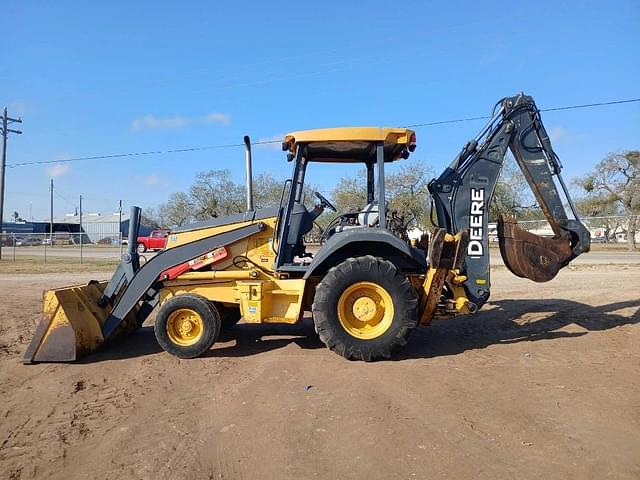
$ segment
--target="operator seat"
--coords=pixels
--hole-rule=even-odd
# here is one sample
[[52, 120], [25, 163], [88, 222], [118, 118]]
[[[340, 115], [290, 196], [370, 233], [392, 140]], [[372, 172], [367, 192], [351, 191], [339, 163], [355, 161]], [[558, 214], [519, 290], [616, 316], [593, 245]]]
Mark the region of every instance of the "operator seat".
[[[350, 229], [362, 227], [374, 227], [378, 225], [379, 221], [379, 215], [378, 202], [374, 200], [357, 213], [357, 225], [338, 225], [335, 229], [335, 233], [337, 233]], [[388, 210], [388, 202], [385, 202], [386, 207]]]
[[378, 202], [374, 200], [363, 208], [358, 214], [358, 222], [360, 226], [375, 227], [378, 223], [379, 219], [379, 215]]
[[322, 212], [319, 208], [315, 208], [310, 212], [301, 202], [295, 202], [291, 214], [289, 224], [289, 233], [286, 241], [287, 247], [287, 252], [286, 263], [293, 262], [294, 257], [313, 257], [310, 253], [306, 252], [305, 246], [303, 240], [304, 236], [313, 229], [314, 221]]

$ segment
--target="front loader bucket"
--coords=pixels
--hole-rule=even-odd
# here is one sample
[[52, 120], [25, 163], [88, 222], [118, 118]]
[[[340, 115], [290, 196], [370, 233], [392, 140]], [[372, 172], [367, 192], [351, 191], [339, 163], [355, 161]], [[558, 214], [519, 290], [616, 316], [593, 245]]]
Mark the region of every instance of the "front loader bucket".
[[502, 215], [498, 222], [498, 236], [500, 249], [503, 260], [511, 272], [518, 276], [538, 282], [545, 282], [554, 278], [560, 269], [567, 265], [569, 261], [573, 258], [573, 254], [568, 237], [557, 236], [552, 238], [542, 237], [531, 233], [519, 227], [514, 216]]
[[[60, 289], [45, 291], [44, 296], [44, 306], [43, 317], [37, 328], [33, 338], [26, 351], [23, 358], [23, 363], [46, 362], [64, 362], [77, 360], [83, 356], [98, 349], [105, 341], [102, 331], [102, 326], [109, 315], [111, 308], [108, 304], [105, 308], [98, 307], [98, 303], [108, 282], [91, 282], [87, 285], [66, 287]], [[120, 336], [136, 328], [135, 312], [131, 312], [116, 334]]]

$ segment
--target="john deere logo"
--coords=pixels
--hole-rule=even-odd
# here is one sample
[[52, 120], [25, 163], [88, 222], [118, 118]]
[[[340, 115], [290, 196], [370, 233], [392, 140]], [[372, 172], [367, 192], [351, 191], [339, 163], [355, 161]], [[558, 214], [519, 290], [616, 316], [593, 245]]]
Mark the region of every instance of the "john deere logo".
[[470, 233], [470, 241], [468, 245], [468, 255], [474, 257], [482, 257], [484, 252], [483, 242], [483, 232], [484, 200], [484, 189], [473, 189], [472, 187], [471, 192], [470, 217], [469, 223]]

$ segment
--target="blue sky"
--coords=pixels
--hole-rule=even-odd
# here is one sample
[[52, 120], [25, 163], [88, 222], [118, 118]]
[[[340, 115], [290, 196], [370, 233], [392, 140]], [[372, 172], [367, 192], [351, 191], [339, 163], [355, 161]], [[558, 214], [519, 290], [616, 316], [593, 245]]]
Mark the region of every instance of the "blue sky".
[[[540, 108], [640, 97], [640, 5], [639, 1], [434, 2], [142, 2], [38, 2], [25, 0], [3, 4], [4, 41], [0, 51], [0, 103], [9, 105], [10, 114], [23, 116], [23, 136], [10, 138], [9, 164], [71, 157], [237, 143], [248, 133], [254, 140], [278, 138], [290, 130], [343, 125], [403, 125], [487, 114], [499, 98], [522, 91], [534, 96]], [[24, 217], [48, 217], [48, 182], [53, 174], [57, 186], [56, 215], [72, 212], [79, 194], [84, 194], [86, 212], [115, 212], [118, 199], [147, 206], [159, 205], [173, 191], [186, 190], [199, 170], [230, 168], [238, 181], [243, 179], [242, 149], [221, 149], [186, 153], [11, 168], [7, 169], [5, 219], [16, 209]], [[544, 114], [544, 119], [569, 178], [587, 171], [610, 151], [640, 148], [640, 103]], [[418, 148], [414, 156], [440, 171], [482, 125], [481, 121], [417, 129]], [[285, 177], [290, 169], [279, 149], [264, 147], [255, 149], [254, 169]], [[312, 181], [327, 191], [343, 171], [337, 167], [316, 172]]]

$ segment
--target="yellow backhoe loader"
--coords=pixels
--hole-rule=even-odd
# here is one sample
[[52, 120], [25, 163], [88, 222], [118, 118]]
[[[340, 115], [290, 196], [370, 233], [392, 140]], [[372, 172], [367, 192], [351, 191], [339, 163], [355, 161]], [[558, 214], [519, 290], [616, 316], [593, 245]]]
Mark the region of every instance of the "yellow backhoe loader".
[[[416, 243], [408, 240], [407, 226], [388, 206], [385, 195], [385, 164], [407, 159], [416, 146], [415, 132], [405, 128], [335, 128], [293, 132], [285, 136], [282, 147], [293, 166], [292, 178], [285, 183], [279, 207], [256, 210], [252, 207], [251, 142], [245, 136], [247, 171], [247, 213], [218, 218], [172, 230], [164, 250], [142, 265], [135, 247], [141, 210], [132, 208], [128, 250], [110, 281], [46, 291], [44, 298], [44, 316], [24, 356], [24, 362], [73, 361], [139, 328], [156, 307], [155, 335], [164, 350], [181, 358], [197, 357], [210, 349], [221, 331], [243, 318], [246, 323], [297, 323], [306, 311], [311, 311], [317, 335], [330, 349], [347, 358], [367, 361], [388, 358], [405, 344], [413, 330], [435, 318], [476, 312], [488, 300], [490, 288], [488, 224], [488, 208], [508, 148], [512, 152], [555, 234], [552, 238], [539, 237], [521, 229], [513, 217], [501, 218], [498, 228], [500, 250], [507, 267], [516, 275], [540, 282], [550, 280], [575, 257], [590, 249], [589, 231], [581, 223], [560, 174], [561, 165], [552, 148], [533, 99], [523, 94], [500, 100], [491, 119], [475, 139], [470, 140], [440, 176], [431, 182], [433, 232]], [[312, 210], [303, 205], [303, 188], [307, 172], [316, 162], [361, 163], [366, 167], [367, 203], [360, 211], [338, 215], [323, 232], [320, 249], [311, 253], [303, 240], [313, 227], [315, 219], [326, 209], [337, 212], [331, 201], [316, 191], [318, 203]], [[565, 210], [565, 199], [573, 215]]]

